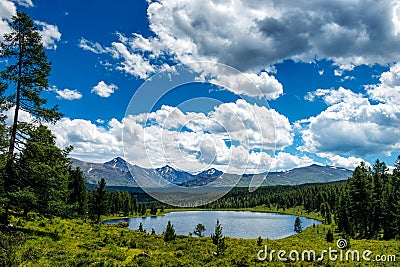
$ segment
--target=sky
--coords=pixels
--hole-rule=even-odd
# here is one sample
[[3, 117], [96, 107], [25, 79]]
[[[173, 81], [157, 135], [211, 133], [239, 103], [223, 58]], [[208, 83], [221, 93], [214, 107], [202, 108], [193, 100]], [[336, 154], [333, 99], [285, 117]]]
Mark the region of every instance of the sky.
[[[0, 34], [8, 33], [10, 18], [19, 10], [27, 12], [39, 29], [45, 49], [52, 66], [50, 86], [42, 95], [48, 99], [49, 106], [58, 105], [64, 115], [56, 125], [49, 125], [60, 147], [74, 146], [72, 157], [91, 162], [105, 162], [119, 155], [133, 164], [145, 167], [160, 167], [167, 164], [193, 173], [212, 167], [234, 173], [289, 169], [313, 164], [328, 165], [352, 169], [362, 161], [373, 163], [377, 158], [392, 166], [400, 153], [400, 1], [358, 1], [354, 0], [304, 1], [213, 0], [101, 1], [0, 0]], [[29, 119], [28, 114], [23, 114], [22, 119]]]

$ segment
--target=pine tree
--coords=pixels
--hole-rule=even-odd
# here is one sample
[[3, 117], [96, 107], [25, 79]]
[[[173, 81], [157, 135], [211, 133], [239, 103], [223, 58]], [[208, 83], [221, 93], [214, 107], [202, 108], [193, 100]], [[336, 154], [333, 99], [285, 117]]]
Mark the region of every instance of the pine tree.
[[376, 237], [380, 231], [381, 225], [383, 219], [383, 196], [384, 184], [388, 185], [387, 184], [387, 172], [388, 168], [387, 168], [385, 163], [377, 160], [373, 166], [372, 182], [371, 191], [370, 195], [371, 195], [369, 204], [371, 205], [371, 212], [372, 210], [371, 216], [369, 222], [370, 235]]
[[62, 150], [56, 146], [55, 137], [46, 126], [42, 125], [28, 129], [27, 139], [24, 147], [21, 152], [19, 157], [14, 166], [14, 171], [19, 178], [18, 184], [14, 184], [14, 190], [9, 193], [10, 203], [10, 207], [17, 210], [22, 209], [26, 215], [31, 209], [43, 215], [52, 216], [60, 216], [65, 217], [69, 214], [68, 203], [68, 198], [69, 194], [68, 189], [70, 162], [67, 157], [72, 148], [70, 147]]
[[257, 240], [257, 246], [262, 246], [263, 241], [261, 236], [259, 236]]
[[226, 249], [225, 238], [222, 233], [222, 227], [217, 218], [217, 222], [215, 228], [214, 234], [211, 235], [212, 240], [214, 245], [218, 246], [217, 247], [216, 254], [217, 256], [223, 254]]
[[365, 238], [368, 234], [368, 218], [369, 210], [367, 205], [369, 202], [369, 192], [370, 184], [368, 174], [368, 169], [363, 161], [361, 165], [356, 167], [352, 175], [348, 180], [349, 208], [349, 220], [351, 227], [351, 231], [354, 235], [358, 230], [358, 234]]
[[[41, 37], [36, 27], [33, 22], [25, 12], [18, 12], [13, 16], [10, 24], [11, 32], [4, 34], [4, 40], [0, 45], [0, 59], [7, 60], [7, 66], [0, 74], [1, 79], [0, 86], [0, 91], [5, 92], [5, 88], [12, 93], [6, 97], [6, 108], [14, 107], [14, 115], [9, 137], [6, 164], [6, 175], [3, 176], [3, 190], [8, 194], [16, 194], [17, 186], [22, 183], [15, 169], [15, 150], [22, 151], [29, 131], [33, 126], [29, 123], [23, 123], [19, 121], [19, 115], [20, 111], [24, 111], [33, 116], [35, 122], [43, 121], [54, 122], [59, 119], [62, 114], [58, 112], [58, 107], [50, 108], [43, 108], [47, 100], [41, 97], [40, 93], [48, 87], [48, 78], [51, 68], [43, 48]], [[5, 222], [8, 220], [8, 213], [10, 198], [6, 196], [5, 214], [2, 217]]]
[[164, 241], [168, 242], [171, 241], [175, 240], [176, 236], [175, 232], [174, 227], [170, 221], [168, 221], [165, 233], [164, 234]]
[[327, 234], [326, 233], [326, 238], [325, 238], [327, 242], [332, 243], [334, 240], [334, 238], [332, 230], [329, 228]]
[[106, 182], [104, 178], [103, 178], [98, 182], [98, 186], [96, 186], [93, 193], [94, 197], [93, 202], [94, 200], [94, 205], [93, 205], [95, 216], [96, 214], [96, 223], [100, 223], [100, 219], [101, 215], [103, 215], [107, 214], [109, 206], [107, 192], [105, 188], [106, 184]]
[[294, 230], [296, 233], [300, 233], [302, 230], [302, 222], [300, 218], [301, 217], [296, 217], [294, 225]]
[[157, 213], [157, 207], [154, 205], [152, 205], [150, 209], [150, 214], [152, 215], [156, 215]]
[[85, 179], [82, 171], [79, 167], [75, 169], [69, 168], [69, 179], [68, 183], [69, 195], [68, 204], [71, 205], [71, 211], [79, 215], [83, 215], [86, 214], [87, 208], [87, 197], [86, 192]]
[[203, 233], [204, 233], [206, 229], [204, 225], [200, 223], [195, 227], [195, 228], [193, 233], [199, 237], [203, 237]]
[[338, 229], [339, 232], [343, 232], [349, 235], [351, 235], [350, 227], [349, 222], [349, 218], [347, 208], [348, 210], [348, 204], [346, 200], [348, 199], [348, 195], [343, 192], [339, 199], [336, 210], [335, 219]]
[[141, 232], [145, 232], [145, 230], [144, 230], [142, 222], [140, 222], [139, 225], [138, 231]]

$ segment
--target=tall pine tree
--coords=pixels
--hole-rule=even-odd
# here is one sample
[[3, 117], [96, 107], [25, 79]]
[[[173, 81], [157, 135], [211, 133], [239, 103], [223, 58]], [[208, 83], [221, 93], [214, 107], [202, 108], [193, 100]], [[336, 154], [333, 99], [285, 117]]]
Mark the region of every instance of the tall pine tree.
[[363, 161], [361, 165], [356, 167], [352, 175], [348, 181], [349, 203], [349, 219], [351, 227], [351, 232], [362, 236], [363, 237], [367, 237], [368, 233], [368, 219], [369, 209], [368, 205], [369, 197], [369, 192], [370, 184], [368, 178], [368, 169]]
[[92, 212], [95, 214], [96, 218], [96, 223], [99, 223], [101, 215], [103, 215], [107, 214], [109, 207], [108, 196], [107, 192], [105, 188], [106, 184], [106, 182], [104, 178], [103, 178], [98, 182], [98, 186], [96, 186], [93, 192]]
[[[48, 78], [51, 68], [43, 48], [41, 37], [34, 23], [26, 13], [22, 12], [18, 12], [12, 19], [10, 24], [11, 32], [4, 34], [4, 40], [0, 45], [0, 58], [7, 61], [7, 67], [0, 73], [1, 81], [0, 88], [3, 92], [6, 89], [12, 93], [5, 98], [6, 102], [6, 108], [14, 107], [14, 115], [9, 137], [6, 164], [6, 173], [3, 177], [3, 190], [7, 193], [15, 193], [16, 187], [22, 182], [18, 176], [15, 169], [15, 150], [22, 151], [26, 140], [28, 137], [28, 131], [33, 127], [31, 123], [20, 122], [19, 117], [21, 110], [30, 114], [36, 122], [44, 121], [53, 122], [60, 118], [61, 114], [58, 110], [57, 106], [52, 108], [45, 108], [46, 100], [40, 96], [41, 92], [48, 87]], [[2, 218], [6, 223], [9, 206], [9, 200], [6, 194], [5, 214]]]

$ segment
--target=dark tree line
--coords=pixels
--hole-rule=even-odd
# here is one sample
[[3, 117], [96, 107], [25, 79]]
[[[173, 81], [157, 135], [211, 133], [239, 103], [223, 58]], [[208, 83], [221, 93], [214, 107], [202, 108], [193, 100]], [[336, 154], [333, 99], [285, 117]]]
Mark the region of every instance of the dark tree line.
[[372, 167], [368, 167], [363, 163], [355, 169], [351, 178], [349, 179], [345, 189], [341, 193], [335, 215], [336, 222], [338, 226], [339, 231], [344, 232], [349, 235], [356, 238], [385, 239], [400, 238], [400, 155], [395, 164], [393, 172], [389, 173], [386, 164], [377, 160]]
[[277, 211], [295, 207], [303, 206], [306, 212], [319, 211], [325, 207], [325, 211], [329, 207], [330, 214], [336, 205], [341, 191], [343, 191], [345, 187], [346, 182], [333, 182], [335, 183], [319, 184], [307, 184], [291, 186], [285, 185], [262, 187], [258, 188], [255, 192], [249, 193], [247, 188], [235, 188], [222, 198], [215, 201], [204, 206], [204, 208], [214, 209], [237, 208], [249, 208], [259, 206], [265, 206], [269, 208], [273, 205], [276, 207]]
[[372, 167], [368, 167], [363, 163], [356, 167], [352, 175], [347, 182], [337, 182], [325, 184], [308, 184], [292, 186], [282, 186], [262, 187], [251, 193], [245, 188], [235, 188], [222, 198], [204, 206], [209, 209], [242, 208], [247, 208], [259, 206], [274, 207], [277, 211], [302, 206], [306, 212], [319, 212], [324, 219], [324, 223], [328, 224], [335, 223], [338, 231], [344, 233], [353, 238], [386, 239], [400, 238], [400, 155], [391, 174], [385, 163], [377, 160]]
[[[87, 192], [88, 199], [88, 203], [89, 211], [88, 209], [89, 216], [95, 220], [95, 221], [100, 222], [100, 215], [116, 215], [131, 216], [135, 215], [144, 216], [149, 214], [152, 215], [156, 215], [159, 210], [163, 211], [163, 205], [160, 203], [155, 201], [149, 202], [139, 202], [136, 194], [125, 191], [121, 191], [117, 190], [112, 191], [110, 190], [106, 190], [106, 183], [105, 179], [101, 179], [98, 184], [94, 189]], [[157, 208], [161, 206], [161, 209]]]

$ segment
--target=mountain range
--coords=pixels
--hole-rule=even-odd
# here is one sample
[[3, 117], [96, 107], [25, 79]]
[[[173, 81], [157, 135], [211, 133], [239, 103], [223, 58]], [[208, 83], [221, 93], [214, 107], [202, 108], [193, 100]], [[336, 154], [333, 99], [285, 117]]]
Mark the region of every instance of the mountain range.
[[[230, 186], [233, 182], [240, 187], [248, 187], [253, 176], [252, 174], [246, 174], [241, 176], [233, 174], [226, 174], [214, 168], [195, 174], [191, 174], [187, 172], [175, 169], [168, 165], [160, 168], [152, 169], [148, 169], [133, 165], [118, 157], [104, 163], [92, 163], [83, 161], [76, 159], [71, 159], [74, 167], [79, 167], [83, 172], [85, 176], [87, 184], [96, 184], [101, 178], [105, 178], [108, 186], [139, 187], [135, 180], [139, 178], [141, 182], [146, 181], [156, 182], [160, 185], [164, 186], [170, 183], [187, 187], [197, 187], [212, 183], [215, 186]], [[266, 177], [262, 184], [263, 186], [280, 185], [292, 185], [310, 183], [323, 183], [346, 180], [351, 176], [352, 171], [344, 168], [329, 166], [314, 165], [305, 167], [295, 168], [291, 170], [257, 174]]]

